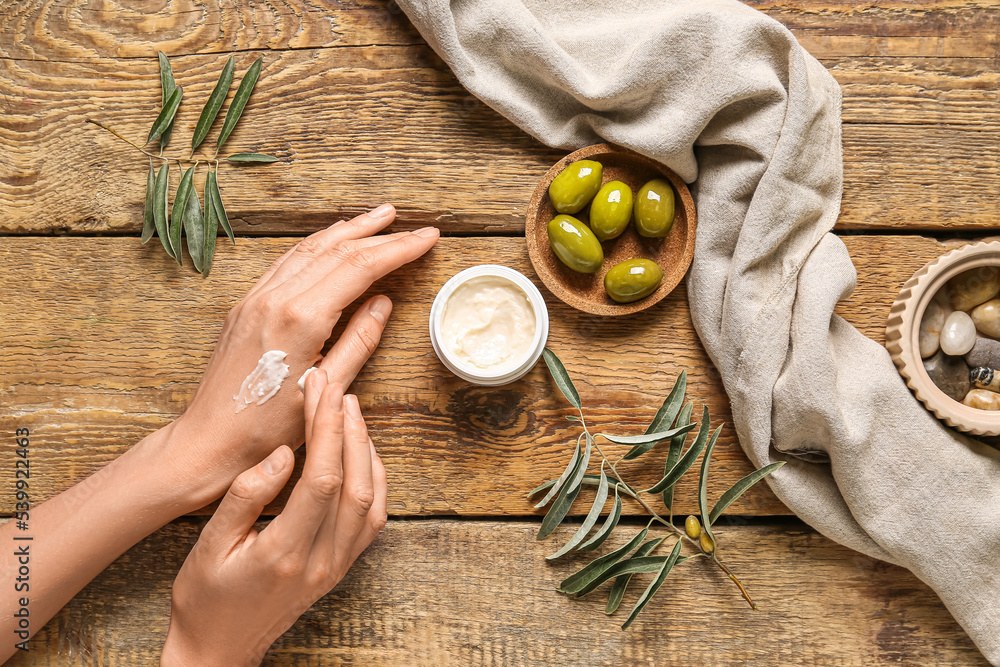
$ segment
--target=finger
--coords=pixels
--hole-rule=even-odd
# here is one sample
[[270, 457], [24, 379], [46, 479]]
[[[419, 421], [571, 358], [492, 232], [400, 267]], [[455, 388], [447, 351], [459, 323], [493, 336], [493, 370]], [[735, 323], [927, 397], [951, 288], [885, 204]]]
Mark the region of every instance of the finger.
[[337, 512], [344, 476], [342, 461], [342, 453], [344, 446], [344, 398], [343, 387], [338, 382], [325, 386], [315, 412], [312, 431], [306, 442], [306, 460], [301, 477], [295, 486], [281, 515], [274, 520], [261, 537], [277, 545], [286, 553], [308, 554], [315, 540], [319, 527], [328, 514]]
[[378, 347], [387, 321], [392, 311], [392, 302], [387, 296], [379, 295], [370, 299], [358, 309], [346, 326], [341, 336], [318, 365], [319, 369], [324, 369], [329, 377], [347, 387], [351, 384], [362, 367]]
[[287, 446], [282, 445], [256, 466], [242, 473], [236, 478], [214, 514], [203, 530], [199, 540], [214, 552], [227, 554], [249, 533], [264, 507], [275, 498], [288, 480], [293, 468], [294, 455]]
[[328, 514], [317, 535], [316, 542], [316, 553], [336, 572], [344, 572], [349, 564], [354, 544], [374, 503], [375, 496], [369, 440], [356, 395], [347, 395], [344, 399], [345, 410], [343, 459], [344, 481], [337, 512]]
[[369, 439], [370, 454], [372, 463], [372, 474], [375, 493], [375, 499], [367, 517], [364, 527], [356, 539], [348, 566], [355, 561], [358, 557], [384, 528], [387, 521], [387, 480], [386, 471], [382, 461], [376, 451], [371, 439]]
[[305, 428], [307, 442], [311, 436], [315, 414], [323, 393], [329, 383], [328, 377], [325, 370], [318, 368], [314, 371], [309, 373], [305, 382], [304, 410]]
[[304, 267], [328, 251], [344, 241], [369, 237], [388, 226], [395, 219], [395, 209], [389, 204], [383, 204], [373, 210], [347, 221], [340, 221], [303, 239], [295, 248], [293, 253], [279, 266], [273, 276], [274, 285], [280, 284], [296, 274]]
[[[244, 298], [248, 297], [265, 287], [273, 287], [276, 285], [267, 285], [270, 279], [287, 259], [294, 254], [300, 244], [297, 243], [275, 260], [247, 293]], [[355, 242], [363, 246], [378, 245], [390, 241], [399, 236], [409, 232], [398, 232], [393, 234], [383, 235], [360, 239]], [[333, 225], [347, 224], [343, 220]]]
[[346, 262], [350, 261], [356, 254], [365, 252], [370, 248], [403, 239], [417, 233], [426, 234], [426, 230], [434, 228], [427, 228], [414, 232], [408, 231], [383, 234], [357, 239], [348, 239], [329, 246], [310, 263], [303, 266], [299, 272], [281, 284], [281, 288], [289, 295], [293, 295], [304, 292]]
[[[289, 299], [289, 306], [296, 310], [313, 312], [316, 316], [325, 318], [338, 317], [341, 310], [364, 293], [377, 279], [425, 254], [438, 241], [439, 233], [436, 228], [427, 228], [414, 232], [408, 232], [379, 246], [356, 248], [342, 263], [320, 277], [317, 282], [300, 294]], [[308, 270], [317, 270], [330, 265], [318, 262]]]

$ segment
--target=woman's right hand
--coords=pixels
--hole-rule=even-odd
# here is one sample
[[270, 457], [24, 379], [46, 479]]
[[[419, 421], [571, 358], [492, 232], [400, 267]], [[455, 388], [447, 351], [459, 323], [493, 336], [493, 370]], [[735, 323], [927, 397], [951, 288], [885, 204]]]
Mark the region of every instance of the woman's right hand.
[[280, 447], [261, 463], [238, 476], [188, 556], [174, 583], [170, 624], [161, 659], [161, 665], [258, 665], [269, 646], [307, 609], [341, 580], [349, 567], [386, 524], [386, 472], [368, 434], [356, 396], [345, 396], [339, 383], [328, 384], [325, 371], [315, 371], [307, 377], [304, 410], [307, 433], [305, 467], [283, 511], [258, 533], [253, 527], [265, 505], [272, 501], [290, 477], [294, 458], [289, 448]]
[[[327, 355], [320, 355], [344, 309], [382, 276], [424, 255], [436, 242], [440, 234], [434, 227], [373, 237], [392, 222], [396, 212], [388, 203], [352, 220], [339, 222], [302, 240], [277, 260], [229, 313], [214, 352], [190, 407], [172, 426], [170, 444], [184, 468], [201, 470], [203, 496], [196, 500], [206, 503], [222, 494], [238, 473], [255, 465], [283, 444], [295, 448], [304, 440], [303, 398], [295, 382], [312, 365], [323, 369], [330, 380], [347, 388], [378, 344], [393, 304], [386, 296], [376, 296], [361, 305]], [[273, 350], [285, 351], [289, 373], [277, 394], [261, 405], [251, 403], [238, 413], [235, 396], [264, 353]]]

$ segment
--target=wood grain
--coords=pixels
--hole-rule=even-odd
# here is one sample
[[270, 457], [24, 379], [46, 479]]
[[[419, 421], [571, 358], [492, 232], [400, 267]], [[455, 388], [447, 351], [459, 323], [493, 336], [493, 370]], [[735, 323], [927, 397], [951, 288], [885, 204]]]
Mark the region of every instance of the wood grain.
[[[182, 412], [195, 391], [227, 311], [271, 261], [292, 243], [286, 239], [242, 239], [235, 248], [221, 244], [210, 280], [178, 268], [159, 249], [121, 238], [8, 238], [0, 248], [0, 284], [19, 286], [4, 298], [9, 315], [0, 325], [0, 431], [26, 426], [33, 431], [35, 500], [40, 500], [70, 486]], [[561, 417], [568, 412], [540, 365], [522, 380], [502, 388], [475, 388], [450, 375], [434, 356], [426, 331], [426, 316], [437, 289], [458, 270], [487, 261], [507, 264], [535, 279], [520, 238], [446, 238], [424, 259], [378, 285], [397, 305], [379, 350], [355, 385], [389, 471], [391, 514], [523, 515], [534, 512], [522, 493], [561, 471], [574, 432]], [[640, 432], [681, 370], [688, 369], [690, 398], [708, 404], [715, 423], [732, 422], [723, 389], [692, 328], [682, 287], [641, 317], [605, 319], [573, 311], [546, 293], [551, 319], [550, 343], [576, 378], [594, 424], [617, 425], [622, 432]], [[845, 238], [860, 273], [858, 289], [837, 310], [869, 336], [881, 341], [889, 308], [901, 284], [918, 268], [950, 246], [922, 237], [858, 236]], [[715, 453], [710, 496], [714, 498], [751, 469], [730, 428], [726, 428]], [[759, 486], [731, 508], [734, 514], [784, 514], [788, 511], [765, 486]], [[683, 480], [678, 489], [679, 514], [695, 510], [694, 480]], [[635, 463], [635, 480], [655, 481], [661, 462]], [[12, 510], [12, 493], [0, 493], [0, 512]], [[11, 480], [3, 479], [0, 489], [10, 491]]]
[[[854, 553], [797, 524], [769, 527], [750, 526], [718, 528], [727, 561], [750, 588], [761, 609], [749, 611], [730, 582], [706, 564], [696, 561], [681, 565], [627, 633], [618, 629], [650, 575], [637, 575], [618, 613], [610, 619], [603, 614], [608, 585], [578, 601], [555, 593], [557, 583], [585, 561], [576, 557], [551, 566], [544, 559], [553, 544], [534, 541], [536, 523], [436, 520], [392, 522], [332, 593], [323, 598], [271, 647], [264, 665], [364, 664], [369, 665], [707, 665], [728, 664], [801, 665], [980, 665], [984, 660], [930, 589], [905, 570]], [[191, 519], [173, 523], [136, 546], [100, 575], [32, 639], [31, 652], [7, 663], [14, 666], [127, 665], [156, 664], [168, 624], [170, 584], [205, 520]]]
[[[223, 171], [222, 185], [237, 230], [245, 234], [299, 234], [390, 199], [404, 212], [403, 225], [439, 224], [447, 231], [468, 233], [521, 232], [526, 206], [538, 178], [566, 152], [541, 145], [467, 94], [401, 15], [379, 3], [350, 2], [320, 7], [298, 0], [263, 6], [179, 0], [177, 6], [151, 3], [147, 15], [130, 5], [78, 0], [68, 3], [5, 3], [0, 14], [0, 142], [8, 149], [0, 160], [0, 231], [15, 233], [135, 232], [140, 228], [144, 158], [110, 135], [82, 121], [96, 117], [135, 139], [144, 136], [159, 103], [155, 51], [160, 47], [175, 56], [175, 70], [189, 101], [206, 97], [227, 55], [236, 50], [241, 70], [266, 48], [264, 76], [230, 145], [235, 150], [262, 150], [282, 156], [282, 164]], [[849, 4], [806, 3], [798, 7], [761, 6], [793, 29], [841, 82], [844, 92], [845, 191], [841, 229], [981, 229], [995, 226], [1000, 182], [994, 148], [999, 140], [996, 13], [972, 3], [924, 7], [893, 6], [876, 11]], [[181, 109], [175, 144], [190, 135], [200, 105], [191, 101]]]

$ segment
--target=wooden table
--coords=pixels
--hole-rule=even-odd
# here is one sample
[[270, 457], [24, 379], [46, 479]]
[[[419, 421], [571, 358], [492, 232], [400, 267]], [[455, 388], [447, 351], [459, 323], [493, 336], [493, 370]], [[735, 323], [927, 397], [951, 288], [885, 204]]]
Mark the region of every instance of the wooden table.
[[[388, 200], [401, 210], [396, 230], [438, 224], [446, 236], [427, 258], [379, 285], [397, 304], [382, 346], [355, 384], [389, 472], [391, 524], [345, 579], [272, 647], [267, 664], [729, 664], [752, 660], [764, 664], [977, 664], [983, 659], [933, 593], [910, 573], [841, 548], [801, 523], [762, 485], [733, 506], [718, 531], [725, 559], [743, 578], [761, 607], [753, 613], [718, 571], [692, 562], [674, 577], [629, 632], [603, 614], [604, 599], [569, 600], [553, 590], [583, 559], [547, 564], [554, 542], [534, 542], [539, 516], [523, 494], [562, 469], [573, 436], [562, 416], [569, 413], [540, 366], [520, 382], [498, 389], [472, 387], [449, 375], [433, 355], [424, 324], [436, 289], [459, 269], [489, 260], [506, 264], [532, 275], [521, 234], [525, 207], [536, 181], [564, 152], [539, 144], [468, 94], [395, 6], [376, 0], [158, 0], [0, 0], [0, 302], [0, 430], [10, 459], [15, 427], [30, 427], [34, 439], [34, 499], [42, 500], [77, 482], [180, 414], [193, 394], [225, 314], [273, 258], [304, 234]], [[844, 89], [844, 196], [839, 228], [859, 270], [858, 287], [838, 311], [870, 337], [881, 341], [889, 304], [906, 277], [949, 245], [945, 237], [985, 235], [999, 218], [998, 11], [973, 2], [790, 0], [751, 3], [783, 23], [828, 67]], [[179, 118], [175, 136], [187, 137], [226, 57], [235, 53], [238, 73], [263, 54], [264, 74], [230, 147], [277, 154], [283, 162], [265, 168], [225, 169], [220, 180], [238, 238], [236, 247], [220, 242], [210, 279], [177, 268], [155, 243], [139, 244], [145, 167], [142, 156], [84, 120], [95, 118], [138, 140], [159, 108], [156, 50], [168, 52], [188, 100]], [[731, 421], [727, 398], [692, 329], [682, 287], [644, 317], [620, 320], [592, 318], [547, 298], [552, 317], [551, 343], [575, 375], [593, 421], [639, 432], [678, 373], [688, 369], [691, 397], [708, 405], [715, 422]], [[167, 627], [170, 583], [207, 517], [179, 518], [125, 554], [42, 629], [16, 664], [149, 664], [156, 659]], [[751, 468], [729, 427], [716, 448], [712, 499]], [[677, 490], [680, 515], [695, 509], [695, 484], [685, 480]], [[12, 475], [1, 475], [0, 513], [13, 510]], [[635, 465], [636, 480], [654, 479], [658, 460]], [[641, 524], [639, 507], [627, 504], [628, 523]]]

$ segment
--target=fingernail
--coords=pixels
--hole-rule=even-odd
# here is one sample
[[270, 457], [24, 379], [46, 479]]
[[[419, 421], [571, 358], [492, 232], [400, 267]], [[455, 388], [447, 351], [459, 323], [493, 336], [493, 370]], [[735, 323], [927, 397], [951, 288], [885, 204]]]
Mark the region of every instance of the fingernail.
[[387, 217], [394, 211], [394, 207], [390, 203], [385, 203], [374, 209], [368, 213], [369, 217], [376, 219], [383, 219]]
[[269, 476], [273, 476], [280, 472], [284, 467], [285, 454], [282, 447], [273, 452], [262, 462], [261, 467], [262, 471]]
[[374, 459], [378, 458], [378, 455], [373, 443], [373, 442], [369, 437], [369, 441], [371, 457]]
[[345, 408], [348, 416], [355, 421], [361, 421], [363, 418], [360, 410], [360, 406], [356, 395], [349, 394], [344, 397]]
[[372, 300], [369, 306], [369, 310], [372, 317], [378, 321], [381, 325], [385, 325], [392, 310], [392, 302], [388, 297], [380, 296]]
[[433, 227], [425, 227], [414, 231], [413, 233], [419, 236], [427, 238], [438, 236], [439, 232], [437, 228]]
[[297, 385], [301, 393], [305, 393], [305, 389], [307, 385], [310, 381], [309, 378], [313, 372], [319, 370], [316, 366], [312, 366], [303, 373], [297, 381]]

